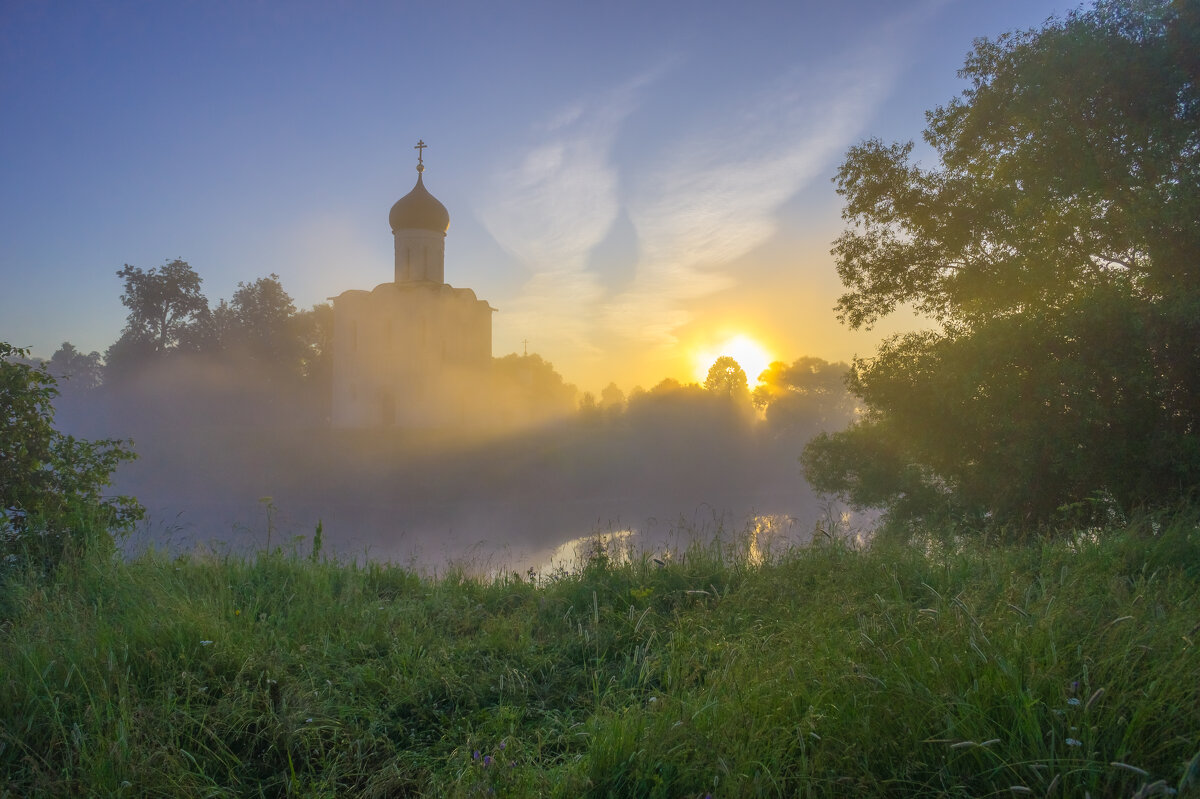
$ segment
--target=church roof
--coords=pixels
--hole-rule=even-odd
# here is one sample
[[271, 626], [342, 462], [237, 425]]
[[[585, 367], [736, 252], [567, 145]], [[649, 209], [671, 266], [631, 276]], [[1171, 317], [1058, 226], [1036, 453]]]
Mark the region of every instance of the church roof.
[[420, 168], [417, 182], [413, 189], [392, 206], [389, 216], [390, 225], [392, 230], [410, 229], [427, 230], [445, 234], [449, 225], [449, 215], [445, 206], [432, 195], [424, 186]]

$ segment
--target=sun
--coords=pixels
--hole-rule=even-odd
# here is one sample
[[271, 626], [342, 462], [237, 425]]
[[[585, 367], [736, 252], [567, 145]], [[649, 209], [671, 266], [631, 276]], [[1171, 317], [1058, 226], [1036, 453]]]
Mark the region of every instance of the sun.
[[738, 334], [717, 346], [697, 351], [694, 360], [697, 379], [702, 382], [707, 376], [709, 370], [716, 359], [722, 356], [732, 357], [741, 366], [747, 377], [748, 383], [752, 387], [756, 384], [758, 376], [769, 366], [773, 359], [762, 345], [744, 334]]

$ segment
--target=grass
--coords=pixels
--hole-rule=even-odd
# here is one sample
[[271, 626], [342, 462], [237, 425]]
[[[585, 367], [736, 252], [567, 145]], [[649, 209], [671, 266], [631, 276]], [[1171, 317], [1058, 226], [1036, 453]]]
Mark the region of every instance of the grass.
[[254, 558], [144, 555], [130, 561], [97, 556], [68, 559], [50, 579], [7, 570], [0, 591], [0, 796], [450, 796], [667, 797], [1200, 795], [1200, 533], [1194, 513], [1117, 529], [1003, 547], [928, 541], [858, 550], [838, 543], [793, 549], [752, 564], [740, 546], [697, 545], [659, 565], [647, 556], [623, 562], [599, 553], [573, 570], [536, 578], [514, 574], [482, 578], [453, 570], [434, 578], [391, 565], [342, 563], [270, 552]]

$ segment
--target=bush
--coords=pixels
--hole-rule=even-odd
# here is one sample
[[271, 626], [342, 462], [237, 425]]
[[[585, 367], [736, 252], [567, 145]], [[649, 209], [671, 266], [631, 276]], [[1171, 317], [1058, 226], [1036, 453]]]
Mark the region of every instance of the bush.
[[23, 561], [50, 570], [69, 548], [84, 549], [102, 540], [110, 543], [112, 531], [126, 529], [143, 516], [144, 510], [132, 497], [103, 495], [118, 464], [136, 457], [127, 441], [108, 439], [89, 441], [60, 433], [53, 427], [53, 399], [57, 394], [56, 381], [43, 366], [29, 363], [26, 351], [0, 341], [0, 555], [8, 566]]

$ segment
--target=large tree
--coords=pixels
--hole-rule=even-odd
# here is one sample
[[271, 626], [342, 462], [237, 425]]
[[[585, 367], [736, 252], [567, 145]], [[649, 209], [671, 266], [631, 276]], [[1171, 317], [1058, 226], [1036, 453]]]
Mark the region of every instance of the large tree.
[[250, 283], [240, 282], [228, 306], [229, 318], [226, 322], [223, 341], [225, 348], [248, 355], [268, 371], [281, 374], [300, 375], [303, 345], [294, 318], [296, 311], [293, 300], [283, 288], [276, 273]]
[[207, 300], [200, 291], [201, 279], [186, 261], [175, 259], [161, 266], [146, 270], [127, 264], [116, 273], [124, 282], [121, 300], [128, 310], [126, 324], [120, 336], [105, 352], [105, 377], [116, 381], [136, 373], [166, 353], [193, 349], [197, 330], [210, 315]]
[[176, 258], [159, 267], [146, 270], [127, 264], [116, 274], [124, 280], [124, 291], [120, 300], [129, 310], [123, 336], [149, 343], [155, 352], [163, 352], [175, 348], [186, 328], [207, 311], [209, 305], [200, 288], [202, 280], [187, 262]]
[[849, 225], [833, 249], [847, 291], [837, 304], [842, 319], [853, 328], [867, 326], [904, 304], [930, 317], [932, 329], [888, 340], [874, 357], [854, 361], [848, 382], [868, 411], [849, 431], [818, 438], [805, 452], [806, 471], [813, 484], [861, 506], [885, 506], [897, 520], [951, 513], [1022, 526], [1048, 521], [1066, 509], [1110, 509], [1166, 501], [1194, 490], [1200, 481], [1200, 76], [1200, 12], [1196, 3], [1182, 0], [1107, 1], [1034, 30], [977, 41], [960, 74], [970, 84], [960, 97], [928, 113], [925, 137], [938, 162], [929, 168], [913, 161], [913, 145], [868, 141], [851, 149], [835, 180]]

